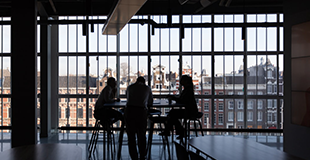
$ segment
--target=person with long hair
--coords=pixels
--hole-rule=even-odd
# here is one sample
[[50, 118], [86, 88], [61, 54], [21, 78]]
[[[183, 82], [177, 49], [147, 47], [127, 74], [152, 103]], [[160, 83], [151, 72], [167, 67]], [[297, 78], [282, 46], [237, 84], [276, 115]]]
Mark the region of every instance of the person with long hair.
[[168, 97], [172, 100], [175, 100], [177, 103], [185, 105], [185, 109], [171, 109], [169, 113], [168, 114], [168, 118], [167, 123], [166, 123], [164, 132], [160, 133], [160, 135], [165, 135], [169, 136], [171, 131], [173, 130], [173, 126], [175, 126], [176, 134], [179, 135], [178, 139], [180, 139], [184, 137], [184, 129], [181, 124], [179, 120], [179, 119], [188, 118], [194, 116], [198, 113], [198, 109], [196, 101], [194, 95], [194, 86], [192, 80], [192, 78], [187, 75], [183, 75], [180, 80], [180, 84], [184, 87], [179, 97], [172, 96], [174, 97]]

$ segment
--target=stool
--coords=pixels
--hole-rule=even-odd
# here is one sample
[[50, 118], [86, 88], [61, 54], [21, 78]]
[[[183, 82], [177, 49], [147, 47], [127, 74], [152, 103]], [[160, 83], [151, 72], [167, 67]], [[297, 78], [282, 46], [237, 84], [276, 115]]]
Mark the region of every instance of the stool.
[[[151, 123], [150, 128], [148, 139], [147, 147], [148, 159], [152, 158], [151, 157], [152, 138], [153, 137], [154, 125], [155, 123], [159, 123], [160, 127], [160, 130], [163, 131], [162, 126], [161, 128], [161, 124], [165, 124], [167, 120], [168, 117], [154, 117], [150, 116], [149, 119]], [[170, 151], [169, 145], [168, 136], [164, 135], [162, 135], [163, 145], [165, 150], [166, 145], [167, 147], [168, 155], [168, 159], [171, 160]]]
[[[101, 124], [103, 131], [103, 156], [105, 160], [106, 154], [106, 137], [107, 139], [107, 150], [108, 156], [111, 148], [111, 155], [113, 160], [114, 158], [115, 148], [114, 134], [110, 131], [113, 127], [113, 122], [112, 124], [113, 119], [101, 120], [96, 119], [95, 128], [92, 133], [92, 135], [89, 146], [88, 145], [89, 157], [90, 160], [91, 156], [95, 151], [98, 139], [100, 132], [99, 133], [100, 127]], [[106, 135], [107, 132], [107, 137]], [[109, 157], [108, 158], [109, 160]]]
[[201, 135], [204, 136], [202, 126], [200, 119], [202, 118], [203, 114], [202, 112], [197, 112], [197, 114], [196, 115], [189, 118], [185, 118], [183, 122], [184, 127], [186, 131], [185, 146], [187, 143], [187, 139], [190, 139], [190, 124], [192, 120], [194, 124], [194, 130], [197, 138], [198, 136], [198, 132], [196, 124], [197, 121], [200, 126]]

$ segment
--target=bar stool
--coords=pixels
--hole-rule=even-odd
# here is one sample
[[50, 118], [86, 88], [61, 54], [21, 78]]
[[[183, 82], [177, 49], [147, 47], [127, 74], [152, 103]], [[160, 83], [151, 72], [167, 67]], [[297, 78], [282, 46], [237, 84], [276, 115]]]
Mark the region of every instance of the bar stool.
[[[152, 138], [153, 139], [154, 124], [157, 123], [159, 126], [160, 131], [163, 132], [162, 124], [165, 124], [168, 118], [169, 117], [162, 117], [160, 116], [161, 112], [158, 110], [153, 110], [149, 112], [150, 129], [148, 138], [147, 147], [147, 152], [148, 160], [151, 158]], [[169, 143], [168, 138], [168, 136], [164, 135], [162, 135], [162, 138], [164, 150], [165, 153], [165, 149], [167, 146], [168, 158], [170, 160], [171, 160], [170, 151]], [[159, 115], [156, 117], [154, 117], [154, 115]]]
[[200, 119], [202, 118], [203, 114], [202, 112], [196, 112], [198, 113], [194, 116], [187, 118], [184, 119], [183, 124], [186, 131], [185, 145], [187, 144], [187, 140], [190, 139], [190, 125], [192, 121], [194, 124], [194, 131], [196, 135], [197, 138], [198, 136], [198, 132], [196, 124], [197, 121], [200, 127], [201, 135], [204, 136], [202, 126]]
[[[94, 126], [95, 128], [92, 133], [92, 135], [89, 146], [88, 147], [89, 155], [89, 159], [90, 159], [92, 154], [95, 152], [97, 146], [98, 139], [100, 132], [101, 128], [103, 131], [103, 156], [105, 160], [106, 154], [106, 149], [109, 157], [109, 153], [111, 149], [111, 158], [114, 159], [114, 155], [115, 151], [116, 151], [115, 146], [114, 134], [112, 133], [113, 125], [113, 119], [111, 118], [105, 118], [107, 119], [102, 119], [100, 120], [96, 119], [95, 126]], [[107, 143], [107, 149], [106, 148], [106, 141]], [[108, 159], [110, 158], [108, 157]], [[100, 127], [101, 126], [103, 127]]]

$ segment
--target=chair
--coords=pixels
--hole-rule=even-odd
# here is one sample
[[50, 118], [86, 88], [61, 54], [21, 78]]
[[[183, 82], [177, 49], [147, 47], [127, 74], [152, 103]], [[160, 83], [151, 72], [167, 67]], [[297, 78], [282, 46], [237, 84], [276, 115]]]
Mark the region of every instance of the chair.
[[200, 119], [202, 118], [203, 114], [202, 112], [196, 112], [198, 113], [194, 116], [184, 120], [185, 124], [184, 123], [187, 132], [188, 140], [190, 137], [190, 125], [192, 121], [194, 125], [194, 131], [196, 135], [197, 138], [198, 136], [198, 132], [196, 124], [197, 121], [200, 127], [201, 135], [204, 136], [202, 126]]
[[[157, 123], [159, 126], [160, 131], [163, 132], [163, 129], [161, 125], [166, 123], [167, 119], [167, 117], [160, 117], [161, 111], [157, 110], [152, 110], [149, 112], [150, 130], [148, 138], [147, 147], [148, 159], [152, 158], [151, 157], [151, 151], [153, 135], [154, 128], [154, 124]], [[171, 159], [170, 152], [170, 150], [168, 138], [166, 135], [162, 135], [162, 138], [164, 150], [164, 152], [166, 147], [167, 147], [168, 157], [169, 160]], [[154, 117], [154, 115], [159, 115], [156, 117]]]
[[189, 158], [186, 148], [182, 145], [174, 141], [175, 146], [176, 150], [176, 155], [178, 160], [189, 160]]
[[[114, 158], [114, 154], [116, 150], [115, 148], [115, 144], [114, 135], [112, 132], [113, 127], [113, 123], [114, 119], [112, 118], [104, 118], [99, 120], [98, 116], [94, 114], [94, 116], [96, 119], [95, 126], [94, 126], [95, 128], [92, 133], [92, 136], [88, 147], [89, 155], [89, 160], [94, 152], [95, 152], [97, 143], [101, 128], [103, 131], [103, 156], [105, 160], [106, 155], [106, 151], [107, 149], [108, 156], [111, 149], [111, 155], [113, 160]], [[108, 148], [106, 149], [106, 142], [107, 142], [107, 146]], [[103, 127], [100, 128], [100, 125], [101, 126]], [[109, 157], [108, 158], [109, 160]]]
[[198, 154], [193, 152], [194, 151], [190, 151], [188, 152], [191, 160], [205, 160], [207, 159], [203, 157]]

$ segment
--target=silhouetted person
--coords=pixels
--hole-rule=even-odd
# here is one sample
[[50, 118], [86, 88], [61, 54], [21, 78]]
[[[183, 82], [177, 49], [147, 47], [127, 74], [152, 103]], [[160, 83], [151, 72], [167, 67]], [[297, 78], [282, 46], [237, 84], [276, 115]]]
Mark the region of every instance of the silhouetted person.
[[145, 79], [142, 77], [138, 77], [136, 83], [133, 84], [129, 86], [128, 87], [126, 92], [127, 96], [127, 103], [125, 111], [125, 115], [126, 129], [128, 137], [128, 145], [130, 157], [134, 160], [138, 160], [138, 154], [136, 146], [136, 135], [137, 135], [140, 158], [140, 160], [141, 160], [145, 159], [146, 153], [146, 138], [147, 116], [147, 108], [153, 105], [153, 98], [151, 88], [146, 85], [145, 84]]
[[107, 85], [101, 92], [95, 105], [94, 117], [97, 119], [104, 120], [110, 119], [113, 122], [124, 119], [122, 118], [122, 113], [109, 107], [105, 107], [104, 104], [109, 103], [116, 102], [114, 101], [119, 101], [119, 99], [115, 99], [116, 88], [116, 83], [115, 78], [111, 77], [109, 77], [107, 81]]
[[185, 105], [185, 109], [171, 109], [169, 113], [168, 114], [168, 118], [166, 126], [165, 124], [165, 128], [164, 132], [160, 133], [160, 135], [165, 135], [169, 136], [171, 131], [173, 130], [173, 126], [174, 124], [176, 130], [176, 134], [179, 135], [178, 139], [180, 139], [184, 137], [184, 130], [179, 120], [180, 119], [184, 118], [188, 118], [192, 116], [194, 116], [198, 113], [198, 109], [194, 95], [194, 90], [193, 85], [192, 78], [184, 74], [181, 78], [180, 83], [184, 88], [181, 93], [182, 94], [178, 97], [170, 97], [170, 99], [174, 100], [178, 103], [183, 104]]

